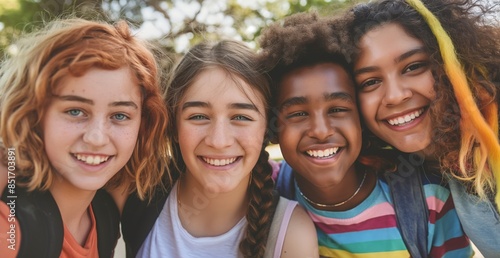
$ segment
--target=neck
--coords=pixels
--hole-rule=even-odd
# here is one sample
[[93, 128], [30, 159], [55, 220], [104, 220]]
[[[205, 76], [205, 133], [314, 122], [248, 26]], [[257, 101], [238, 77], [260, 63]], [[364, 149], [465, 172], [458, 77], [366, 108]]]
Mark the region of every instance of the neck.
[[216, 193], [205, 188], [195, 180], [186, 175], [178, 179], [177, 186], [177, 190], [178, 210], [180, 219], [183, 226], [190, 234], [196, 237], [204, 237], [220, 235], [228, 231], [242, 219], [246, 214], [248, 208], [249, 198], [247, 193], [248, 183], [245, 179], [232, 192]]
[[357, 206], [369, 196], [375, 185], [376, 177], [373, 172], [357, 171], [352, 171], [348, 172], [341, 182], [325, 187], [318, 187], [313, 185], [305, 179], [298, 176], [296, 178], [299, 189], [306, 201], [318, 210], [335, 211], [345, 211], [353, 208]]
[[91, 220], [88, 211], [89, 206], [92, 200], [95, 195], [96, 191], [89, 191], [79, 190], [69, 187], [65, 184], [61, 184], [58, 182], [59, 178], [55, 178], [53, 184], [49, 190], [57, 204], [64, 224], [68, 229], [77, 242], [78, 242], [82, 245], [84, 244], [91, 226]]

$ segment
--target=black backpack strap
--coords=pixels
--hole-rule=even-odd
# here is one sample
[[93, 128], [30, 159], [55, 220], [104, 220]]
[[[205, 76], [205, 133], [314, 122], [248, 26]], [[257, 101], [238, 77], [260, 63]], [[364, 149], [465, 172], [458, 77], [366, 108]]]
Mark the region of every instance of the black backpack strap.
[[126, 202], [122, 213], [121, 224], [123, 236], [126, 248], [126, 257], [135, 257], [154, 225], [168, 197], [170, 190], [166, 191], [161, 187], [159, 187], [152, 198], [151, 202], [140, 200], [136, 192], [132, 193], [128, 198]]
[[429, 215], [428, 209], [425, 196], [423, 189], [422, 178], [425, 174], [422, 165], [408, 167], [404, 170], [399, 168], [397, 172], [386, 172], [385, 177], [390, 188], [397, 220], [398, 228], [403, 238], [405, 244], [412, 258], [421, 258], [428, 257], [427, 246], [428, 225]]
[[15, 198], [9, 198], [12, 194], [8, 193], [7, 187], [2, 194], [2, 201], [8, 204], [15, 203], [16, 218], [20, 225], [21, 237], [21, 241], [17, 258], [30, 258], [34, 257], [47, 258], [59, 258], [62, 249], [64, 232], [61, 214], [56, 203], [49, 191], [38, 191], [28, 192], [24, 189], [20, 187], [16, 187]]
[[119, 212], [117, 207], [114, 201], [110, 195], [104, 190], [100, 189], [97, 192], [91, 203], [96, 221], [96, 226], [98, 237], [98, 248], [99, 256], [104, 258], [109, 257], [113, 257], [115, 247], [120, 236], [119, 228], [120, 218]]

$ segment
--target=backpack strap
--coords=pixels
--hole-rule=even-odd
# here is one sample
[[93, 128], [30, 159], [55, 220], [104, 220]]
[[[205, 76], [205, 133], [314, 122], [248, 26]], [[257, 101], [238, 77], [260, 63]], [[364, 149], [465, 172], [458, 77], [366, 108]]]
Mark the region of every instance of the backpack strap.
[[96, 192], [96, 194], [91, 203], [96, 221], [96, 226], [98, 238], [98, 247], [99, 257], [113, 257], [115, 247], [120, 236], [119, 227], [120, 217], [118, 209], [114, 201], [107, 191], [101, 189]]
[[62, 219], [60, 212], [56, 203], [49, 191], [37, 191], [29, 192], [21, 187], [16, 187], [15, 192], [16, 198], [8, 198], [11, 194], [8, 193], [8, 188], [5, 188], [2, 194], [2, 201], [8, 204], [14, 201], [16, 209], [16, 217], [19, 221], [22, 238], [17, 258], [29, 258], [33, 257], [50, 258], [58, 258], [61, 254], [64, 232]]
[[[283, 197], [279, 197], [276, 205], [267, 240], [265, 253], [263, 258], [269, 258], [276, 257], [273, 255], [277, 252], [281, 253], [287, 228], [289, 224], [293, 211], [298, 204], [296, 201], [292, 201], [287, 199]], [[287, 212], [288, 209], [292, 209], [292, 212], [288, 213]], [[279, 194], [276, 191], [275, 194]]]
[[425, 196], [423, 189], [422, 177], [426, 175], [421, 164], [417, 166], [406, 166], [404, 170], [400, 166], [396, 172], [385, 172], [384, 175], [389, 186], [397, 221], [397, 225], [406, 246], [412, 258], [421, 258], [428, 257], [427, 242], [429, 214]]
[[284, 159], [281, 163], [280, 169], [278, 175], [276, 179], [276, 185], [275, 187], [279, 194], [284, 197], [290, 200], [295, 200], [295, 199], [294, 176], [292, 172], [292, 168], [287, 164], [285, 160]]
[[166, 201], [171, 189], [165, 190], [161, 187], [158, 187], [150, 202], [146, 200], [141, 200], [138, 196], [136, 192], [132, 193], [128, 198], [123, 209], [121, 220], [121, 226], [126, 249], [126, 257], [135, 257], [149, 233], [152, 229]]

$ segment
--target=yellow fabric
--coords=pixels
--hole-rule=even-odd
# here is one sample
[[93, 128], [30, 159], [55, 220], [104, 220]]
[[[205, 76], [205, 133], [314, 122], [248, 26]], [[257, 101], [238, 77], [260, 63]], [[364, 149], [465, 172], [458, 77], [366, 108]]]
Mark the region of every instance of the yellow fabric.
[[[498, 107], [496, 103], [489, 105], [485, 111], [485, 116], [482, 115], [475, 102], [471, 91], [467, 81], [467, 78], [455, 53], [455, 49], [451, 39], [438, 20], [424, 5], [420, 0], [405, 0], [424, 17], [435, 36], [438, 42], [444, 64], [444, 68], [454, 89], [454, 92], [458, 102], [462, 116], [461, 127], [464, 136], [468, 135], [470, 137], [462, 137], [462, 147], [474, 143], [470, 140], [476, 139], [485, 147], [491, 170], [496, 180], [497, 189], [500, 187], [500, 146], [498, 138]], [[495, 200], [500, 212], [500, 191], [497, 191]], [[476, 152], [482, 150], [480, 148]]]

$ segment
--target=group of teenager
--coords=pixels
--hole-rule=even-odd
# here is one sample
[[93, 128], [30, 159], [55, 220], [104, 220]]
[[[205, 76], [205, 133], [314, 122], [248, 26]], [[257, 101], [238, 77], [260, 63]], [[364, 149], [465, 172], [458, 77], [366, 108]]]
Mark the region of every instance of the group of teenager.
[[[500, 26], [491, 8], [472, 0], [379, 0], [356, 5], [334, 17], [322, 17], [315, 13], [297, 13], [264, 28], [256, 51], [237, 41], [202, 42], [189, 50], [177, 63], [164, 86], [156, 52], [149, 44], [133, 36], [126, 22], [108, 23], [75, 19], [58, 20], [16, 42], [17, 53], [3, 61], [0, 71], [0, 137], [2, 150], [0, 220], [0, 257], [112, 257], [118, 238], [123, 237], [128, 257], [473, 257], [472, 241], [485, 257], [500, 257], [500, 154], [498, 108], [500, 101]], [[266, 148], [270, 142], [279, 144], [284, 160], [278, 164], [269, 158]]]

